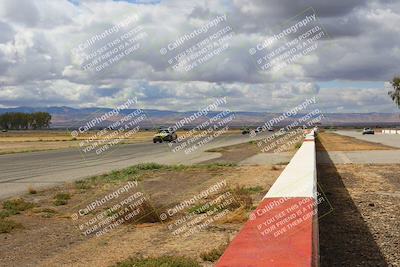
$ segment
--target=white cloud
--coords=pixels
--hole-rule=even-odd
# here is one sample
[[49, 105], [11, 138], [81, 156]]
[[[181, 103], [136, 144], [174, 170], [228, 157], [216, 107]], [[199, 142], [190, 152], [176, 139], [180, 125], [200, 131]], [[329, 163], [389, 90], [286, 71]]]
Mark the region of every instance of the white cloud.
[[[200, 1], [167, 0], [155, 5], [140, 5], [123, 2], [86, 0], [77, 5], [65, 0], [61, 1], [44, 0], [22, 1], [5, 0], [0, 3], [0, 31], [0, 106], [35, 105], [109, 106], [132, 95], [141, 97], [146, 107], [183, 110], [200, 105], [215, 97], [228, 96], [235, 110], [277, 110], [296, 103], [313, 94], [318, 95], [327, 110], [368, 111], [368, 106], [373, 106], [375, 110], [388, 111], [393, 109], [384, 89], [321, 89], [315, 84], [319, 81], [341, 80], [360, 81], [385, 81], [400, 72], [400, 29], [396, 26], [400, 23], [399, 5], [385, 1], [369, 1], [345, 0], [324, 2], [312, 0], [308, 6], [313, 6], [327, 32], [332, 35], [330, 40], [322, 41], [320, 49], [296, 63], [278, 72], [262, 72], [248, 54], [248, 49], [278, 29], [280, 24], [305, 9], [301, 2], [268, 0]], [[227, 14], [228, 22], [236, 34], [230, 42], [230, 48], [214, 59], [188, 73], [177, 73], [168, 66], [167, 58], [160, 55], [159, 50], [178, 37], [193, 30], [217, 15]], [[79, 58], [74, 57], [72, 49], [81, 42], [113, 26], [128, 15], [136, 15], [140, 18], [137, 24], [142, 26], [149, 36], [138, 51], [100, 73], [81, 70]]]

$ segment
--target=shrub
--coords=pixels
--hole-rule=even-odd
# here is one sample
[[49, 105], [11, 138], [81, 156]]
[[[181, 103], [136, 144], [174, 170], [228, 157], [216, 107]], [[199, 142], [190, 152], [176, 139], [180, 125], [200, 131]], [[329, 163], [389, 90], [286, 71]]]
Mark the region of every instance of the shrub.
[[249, 190], [242, 186], [237, 186], [236, 188], [232, 189], [231, 190], [236, 200], [242, 204], [246, 210], [251, 209], [252, 207], [253, 202], [252, 199], [250, 195], [251, 194]]
[[168, 256], [161, 256], [163, 257], [151, 258], [130, 258], [122, 262], [117, 263], [114, 267], [202, 267], [199, 263], [192, 259], [184, 257]]
[[20, 198], [18, 198], [16, 199], [8, 200], [3, 202], [3, 208], [7, 211], [2, 211], [2, 213], [3, 215], [0, 215], [0, 217], [4, 216], [5, 214], [9, 214], [8, 215], [4, 217], [6, 217], [11, 215], [18, 214], [22, 211], [33, 208], [36, 205], [32, 204], [34, 203], [28, 202]]
[[29, 187], [28, 190], [29, 194], [37, 194], [37, 190], [32, 187]]
[[217, 261], [222, 255], [224, 252], [227, 246], [228, 245], [223, 245], [216, 248], [215, 248], [209, 251], [201, 253], [200, 256], [204, 261], [208, 261], [213, 262]]
[[70, 194], [66, 193], [59, 193], [54, 196], [54, 201], [55, 199], [54, 203], [56, 206], [65, 205], [67, 204], [69, 199], [71, 198]]
[[274, 164], [271, 168], [271, 170], [278, 170], [280, 169], [276, 166]]
[[88, 180], [77, 180], [79, 181], [75, 181], [75, 187], [78, 189], [83, 190], [90, 189], [91, 187], [90, 181]]
[[12, 231], [14, 229], [19, 228], [23, 228], [21, 224], [13, 221], [11, 220], [0, 219], [0, 233], [8, 233]]
[[252, 194], [258, 193], [263, 191], [265, 189], [261, 186], [256, 186], [252, 187], [245, 187], [241, 189], [246, 193], [246, 192]]

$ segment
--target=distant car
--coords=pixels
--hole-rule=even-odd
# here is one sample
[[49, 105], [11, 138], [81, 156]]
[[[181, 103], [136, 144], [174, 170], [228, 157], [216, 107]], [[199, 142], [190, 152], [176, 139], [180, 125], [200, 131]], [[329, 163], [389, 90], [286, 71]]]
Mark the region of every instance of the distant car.
[[249, 134], [250, 133], [250, 129], [248, 128], [246, 128], [242, 130], [242, 135]]
[[7, 129], [2, 129], [2, 132], [7, 132]]
[[176, 140], [177, 138], [177, 134], [173, 131], [167, 128], [162, 128], [154, 135], [153, 139], [153, 143], [158, 143], [156, 142], [162, 143], [163, 141], [166, 142], [172, 142]]
[[364, 128], [362, 133], [363, 135], [368, 134], [374, 134], [374, 130], [370, 128]]
[[262, 132], [262, 127], [257, 127], [255, 130], [256, 133], [261, 132]]

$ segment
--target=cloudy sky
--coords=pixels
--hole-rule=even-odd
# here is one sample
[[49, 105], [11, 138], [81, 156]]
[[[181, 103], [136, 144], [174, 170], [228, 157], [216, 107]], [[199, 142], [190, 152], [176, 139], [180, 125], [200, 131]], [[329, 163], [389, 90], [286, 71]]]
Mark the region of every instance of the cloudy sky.
[[[229, 107], [238, 111], [283, 111], [315, 95], [319, 105], [325, 112], [398, 112], [387, 95], [388, 87], [387, 81], [400, 72], [400, 1], [390, 0], [200, 0], [193, 1], [174, 0], [1, 0], [0, 8], [0, 107], [32, 106], [113, 107], [135, 96], [144, 108], [176, 110], [182, 111], [198, 109], [219, 97], [227, 97]], [[252, 48], [297, 22], [310, 10], [318, 16], [314, 24], [323, 27], [324, 38], [318, 41], [318, 48], [293, 63], [279, 70], [262, 70], [248, 50]], [[224, 28], [230, 30], [226, 48], [202, 64], [188, 71], [177, 70], [167, 61], [194, 45], [199, 41]], [[123, 36], [135, 37], [141, 35], [136, 41], [138, 48], [98, 71], [94, 68], [87, 68], [87, 63], [96, 57], [105, 56], [105, 52], [99, 52], [102, 47]], [[176, 40], [225, 15], [225, 20], [205, 33], [200, 34], [176, 48], [169, 50]], [[88, 40], [105, 33], [104, 38], [88, 45]], [[159, 51], [168, 47], [166, 56]], [[119, 30], [110, 33], [117, 25]], [[289, 41], [295, 37], [287, 36]]]

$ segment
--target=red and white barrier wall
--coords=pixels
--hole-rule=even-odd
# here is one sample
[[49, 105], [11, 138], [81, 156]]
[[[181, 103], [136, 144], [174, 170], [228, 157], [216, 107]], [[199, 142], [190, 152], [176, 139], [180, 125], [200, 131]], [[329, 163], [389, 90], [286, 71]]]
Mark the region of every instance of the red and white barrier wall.
[[265, 196], [259, 206], [251, 215], [249, 220], [228, 247], [218, 262], [216, 266], [221, 267], [233, 267], [284, 266], [319, 266], [317, 190], [315, 139], [316, 129], [306, 135], [304, 142], [292, 159]]

